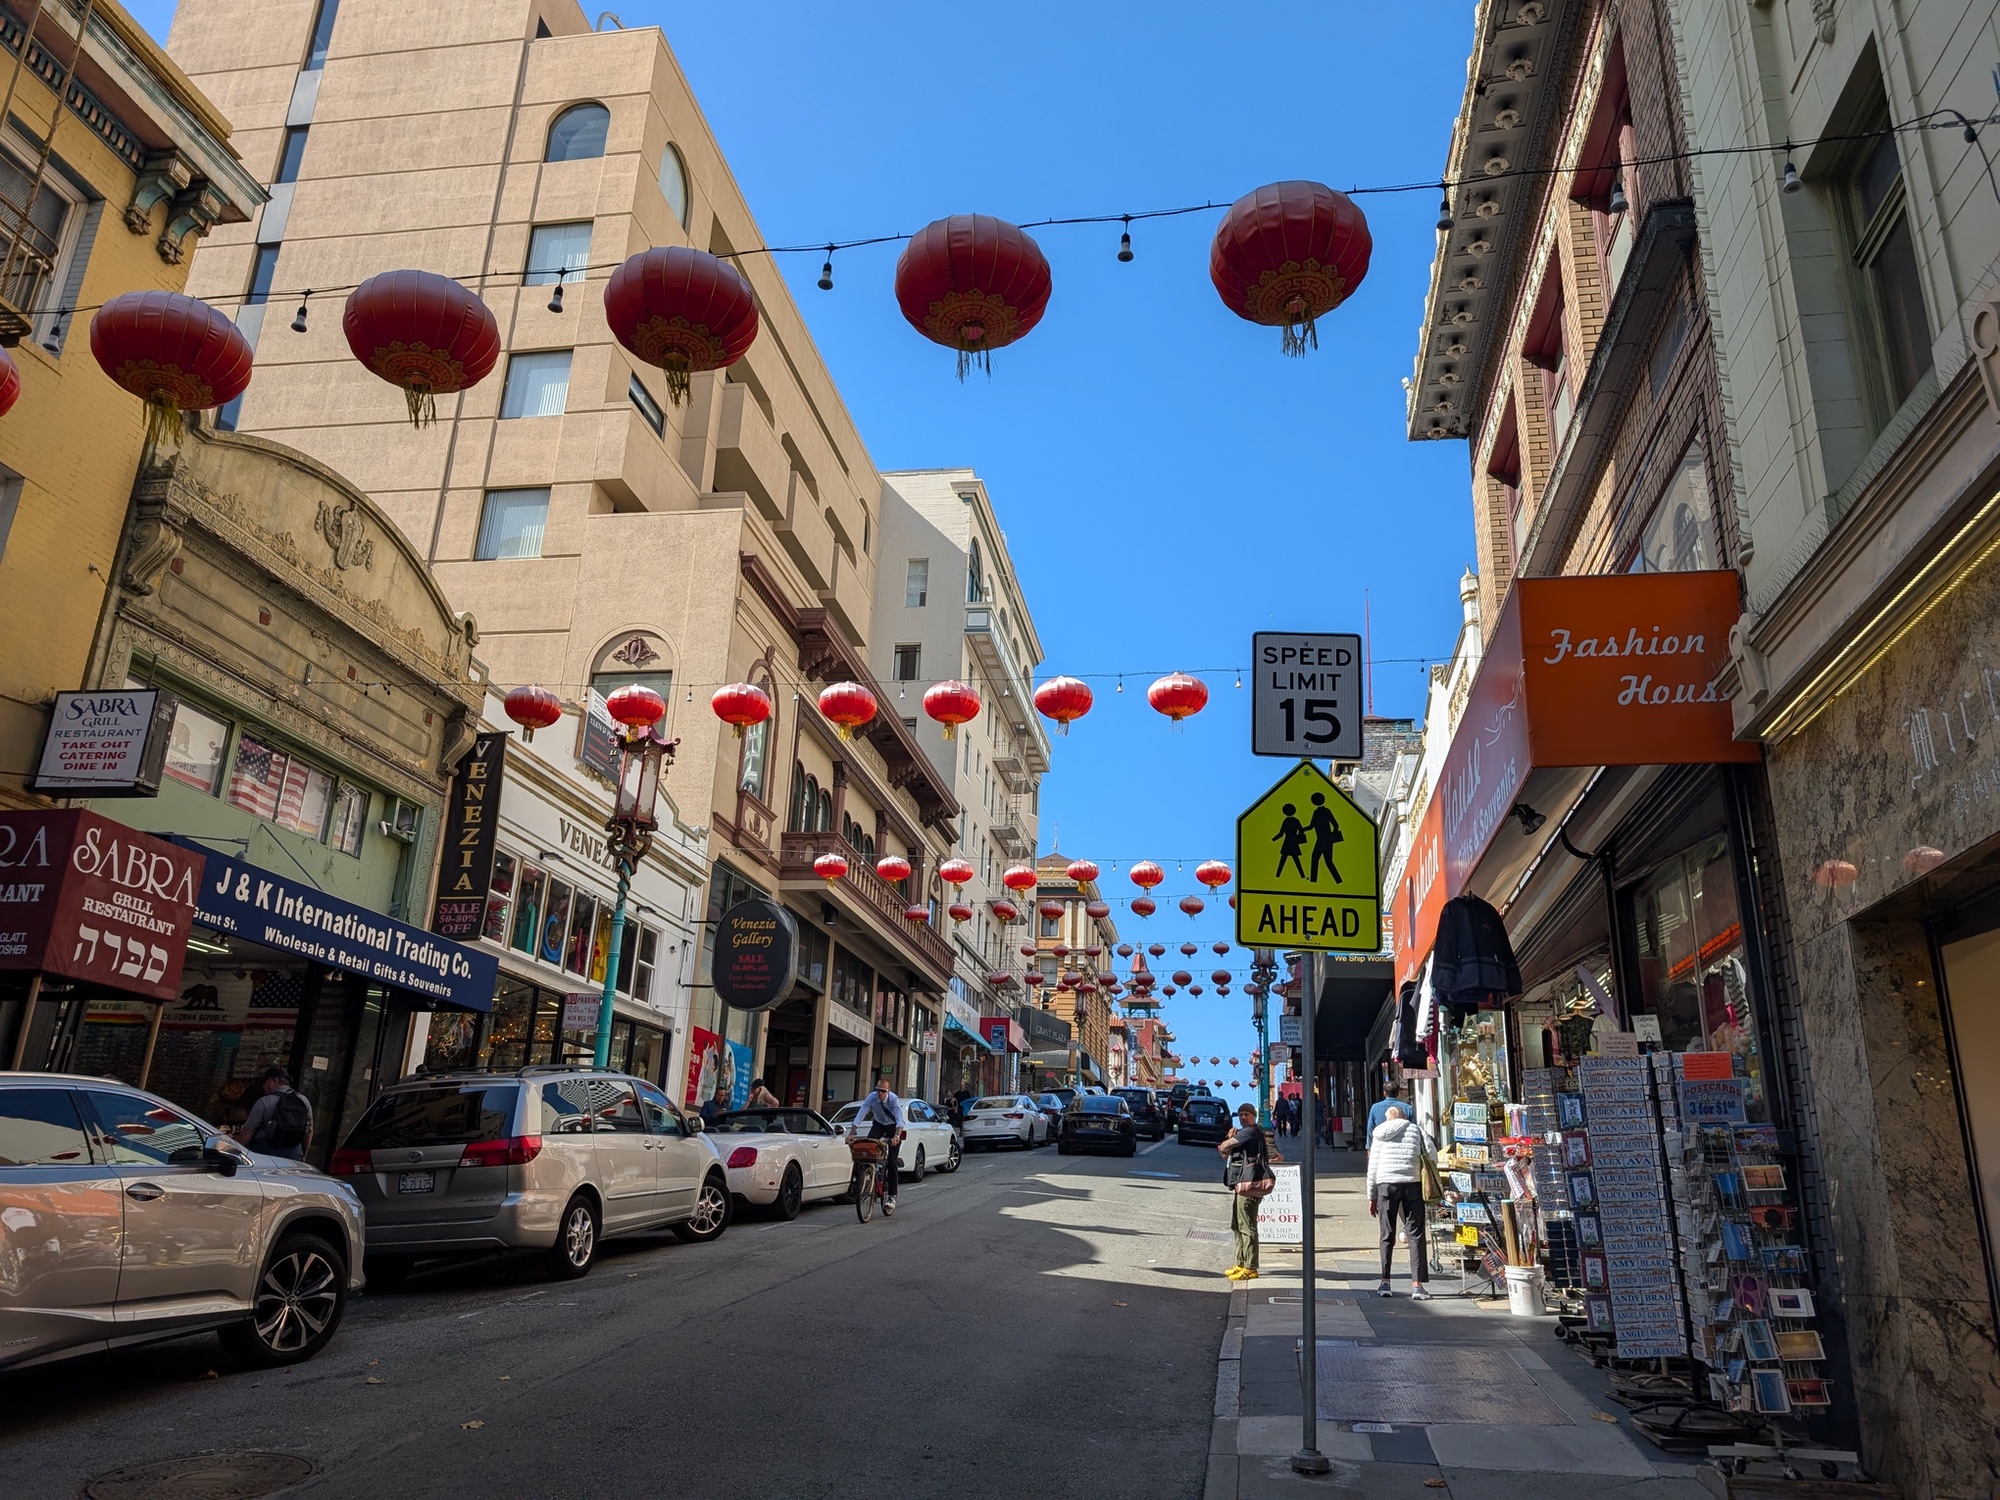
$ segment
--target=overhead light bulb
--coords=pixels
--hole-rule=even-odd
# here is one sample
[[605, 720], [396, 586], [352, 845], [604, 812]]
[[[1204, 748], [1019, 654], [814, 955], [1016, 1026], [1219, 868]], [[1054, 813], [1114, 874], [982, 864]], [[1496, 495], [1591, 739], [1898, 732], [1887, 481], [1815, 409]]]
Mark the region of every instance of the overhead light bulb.
[[833, 289], [833, 281], [831, 256], [835, 247], [829, 243], [826, 259], [823, 265], [821, 274], [817, 282], [818, 288], [824, 291]]
[[1130, 216], [1125, 216], [1123, 220], [1126, 229], [1121, 233], [1120, 246], [1116, 259], [1122, 263], [1129, 263], [1135, 258], [1131, 245], [1131, 237], [1129, 232]]
[[307, 304], [311, 293], [308, 289], [302, 296], [301, 302], [290, 326], [295, 333], [303, 334], [308, 332], [308, 309]]
[[1454, 226], [1455, 222], [1448, 197], [1441, 200], [1436, 228], [1441, 232], [1449, 232]]
[[559, 280], [554, 286], [547, 308], [551, 313], [561, 313], [564, 309], [564, 290], [563, 283]]
[[1614, 179], [1608, 203], [1608, 212], [1613, 215], [1624, 214], [1630, 209], [1621, 178]]
[[1781, 191], [1788, 194], [1801, 190], [1803, 183], [1790, 156], [1791, 145], [1789, 140], [1786, 144], [1787, 157], [1781, 172]]

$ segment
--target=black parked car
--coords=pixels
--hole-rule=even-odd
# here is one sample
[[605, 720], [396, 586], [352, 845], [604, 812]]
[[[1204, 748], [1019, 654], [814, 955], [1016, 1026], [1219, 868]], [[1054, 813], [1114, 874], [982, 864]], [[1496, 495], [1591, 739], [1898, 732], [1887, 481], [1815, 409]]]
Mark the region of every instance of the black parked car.
[[1203, 1095], [1190, 1097], [1185, 1103], [1177, 1127], [1178, 1144], [1220, 1144], [1229, 1134], [1230, 1126], [1227, 1108], [1222, 1100]]
[[1074, 1096], [1074, 1090], [1067, 1090], [1062, 1093], [1045, 1092], [1031, 1096], [1039, 1109], [1047, 1119], [1049, 1128], [1049, 1139], [1054, 1140], [1059, 1130], [1061, 1115], [1068, 1102], [1068, 1098]]
[[1127, 1087], [1111, 1091], [1113, 1096], [1124, 1100], [1133, 1117], [1137, 1132], [1154, 1141], [1164, 1140], [1168, 1128], [1167, 1116], [1154, 1090], [1143, 1087]]
[[1131, 1112], [1123, 1098], [1107, 1095], [1080, 1095], [1072, 1100], [1063, 1111], [1058, 1139], [1059, 1155], [1088, 1150], [1109, 1150], [1128, 1157], [1136, 1153], [1137, 1132]]

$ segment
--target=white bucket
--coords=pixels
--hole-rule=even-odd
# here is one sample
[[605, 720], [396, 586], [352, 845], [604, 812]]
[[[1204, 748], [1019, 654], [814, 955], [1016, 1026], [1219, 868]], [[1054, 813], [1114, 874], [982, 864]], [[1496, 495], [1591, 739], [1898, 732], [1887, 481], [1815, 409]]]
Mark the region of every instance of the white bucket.
[[1538, 1266], [1507, 1266], [1505, 1270], [1510, 1312], [1513, 1316], [1536, 1317], [1544, 1315], [1543, 1288], [1543, 1276]]

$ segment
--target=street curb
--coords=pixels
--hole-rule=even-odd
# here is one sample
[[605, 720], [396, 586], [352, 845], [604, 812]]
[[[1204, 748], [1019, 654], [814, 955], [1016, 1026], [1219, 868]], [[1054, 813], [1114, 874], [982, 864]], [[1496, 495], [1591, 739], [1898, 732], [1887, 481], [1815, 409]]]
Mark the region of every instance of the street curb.
[[1240, 1462], [1237, 1453], [1237, 1429], [1240, 1405], [1241, 1354], [1249, 1304], [1248, 1287], [1238, 1286], [1230, 1292], [1228, 1316], [1219, 1352], [1212, 1427], [1203, 1494], [1205, 1500], [1234, 1500], [1238, 1489]]

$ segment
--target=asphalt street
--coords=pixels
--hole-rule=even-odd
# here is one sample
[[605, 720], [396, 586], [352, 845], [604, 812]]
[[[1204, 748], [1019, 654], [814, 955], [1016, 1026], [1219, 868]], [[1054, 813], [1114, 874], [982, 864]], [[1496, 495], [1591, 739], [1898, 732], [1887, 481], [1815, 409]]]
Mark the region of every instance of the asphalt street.
[[288, 1494], [384, 1497], [479, 1494], [543, 1497], [662, 1495], [773, 1497], [950, 1496], [954, 1500], [1031, 1500], [1042, 1496], [1191, 1497], [1201, 1494], [1229, 1289], [1228, 1200], [1213, 1147], [1178, 1147], [1171, 1139], [1132, 1158], [1058, 1157], [1053, 1149], [969, 1156], [960, 1172], [905, 1187], [899, 1214], [863, 1226], [847, 1204], [813, 1205], [789, 1225], [742, 1216], [717, 1243], [684, 1246], [665, 1234], [612, 1243], [584, 1281], [552, 1284], [528, 1261], [486, 1261], [416, 1276], [401, 1291], [351, 1300], [343, 1330], [319, 1359], [283, 1372], [236, 1372], [211, 1336], [0, 1377], [0, 1487], [9, 1500], [74, 1497], [91, 1478], [121, 1467], [205, 1452], [280, 1451], [309, 1458], [318, 1473]]

